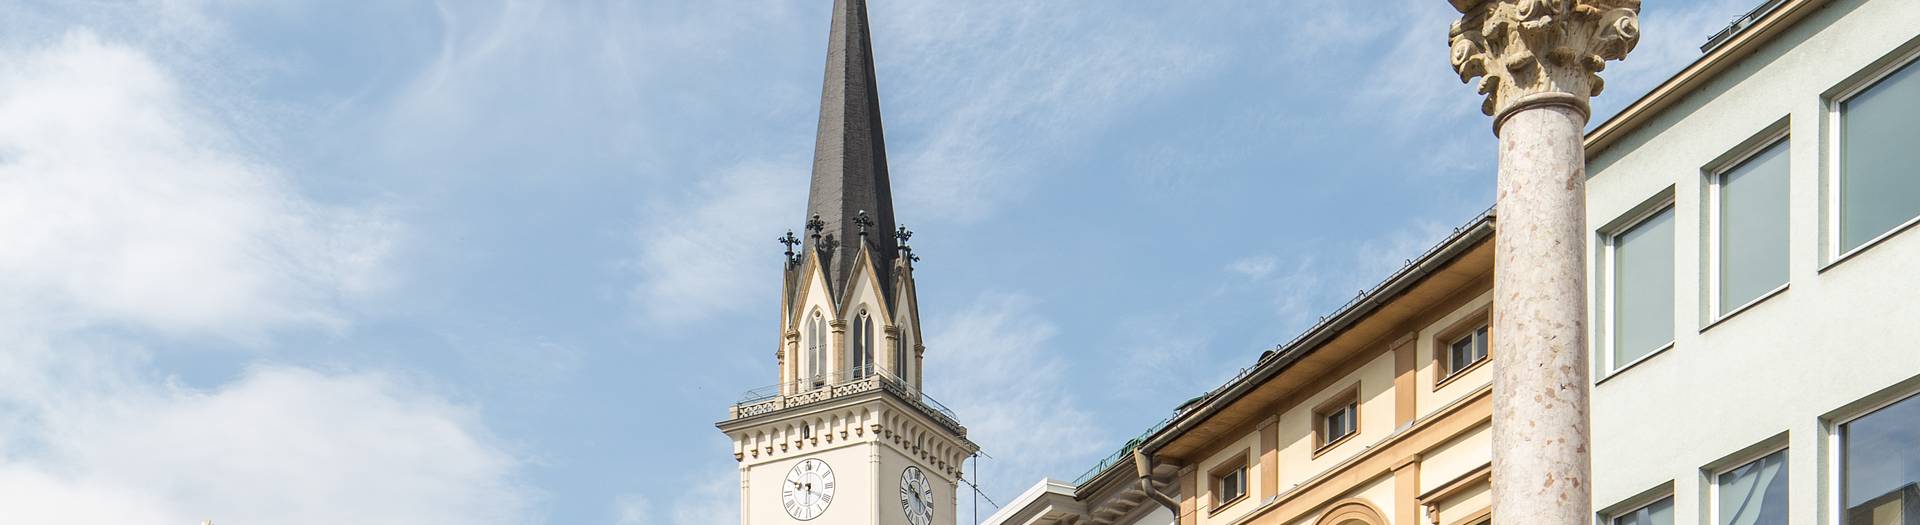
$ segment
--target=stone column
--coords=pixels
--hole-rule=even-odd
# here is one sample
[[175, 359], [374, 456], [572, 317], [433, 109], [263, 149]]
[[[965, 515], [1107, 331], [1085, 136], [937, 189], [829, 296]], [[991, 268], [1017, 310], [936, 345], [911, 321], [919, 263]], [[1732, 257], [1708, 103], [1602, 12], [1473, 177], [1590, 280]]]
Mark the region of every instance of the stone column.
[[1637, 43], [1639, 0], [1449, 0], [1464, 16], [1450, 27], [1451, 62], [1464, 82], [1479, 76], [1478, 92], [1486, 96], [1482, 111], [1493, 117], [1493, 130], [1499, 138], [1494, 322], [1495, 358], [1493, 437], [1493, 517], [1499, 524], [1588, 525], [1592, 519], [1586, 311], [1584, 127], [1589, 117], [1588, 100], [1604, 86], [1598, 74], [1609, 60], [1622, 60]]

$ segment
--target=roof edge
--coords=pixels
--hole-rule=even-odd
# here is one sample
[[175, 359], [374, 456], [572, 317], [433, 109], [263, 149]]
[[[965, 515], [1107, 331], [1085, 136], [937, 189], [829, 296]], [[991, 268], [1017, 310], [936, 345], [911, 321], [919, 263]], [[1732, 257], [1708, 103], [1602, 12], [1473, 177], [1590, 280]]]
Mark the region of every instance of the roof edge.
[[1362, 295], [1262, 360], [1249, 372], [1208, 394], [1199, 405], [1177, 415], [1172, 422], [1146, 439], [1138, 448], [1151, 456], [1193, 428], [1287, 369], [1297, 360], [1331, 340], [1384, 305], [1387, 298], [1394, 297], [1493, 236], [1497, 213], [1492, 207], [1473, 220]]
[[1589, 159], [1610, 147], [1741, 59], [1749, 56], [1812, 12], [1827, 4], [1830, 0], [1785, 0], [1773, 9], [1704, 54], [1688, 66], [1611, 117], [1585, 136], [1585, 153]]

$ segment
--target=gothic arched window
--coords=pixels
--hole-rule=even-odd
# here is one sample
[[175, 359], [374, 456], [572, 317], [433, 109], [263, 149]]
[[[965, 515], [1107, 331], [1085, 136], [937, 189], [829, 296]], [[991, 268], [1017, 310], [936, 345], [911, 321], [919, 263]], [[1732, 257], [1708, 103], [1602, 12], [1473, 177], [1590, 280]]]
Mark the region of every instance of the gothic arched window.
[[807, 376], [811, 378], [814, 389], [824, 386], [825, 379], [824, 375], [826, 356], [826, 340], [827, 333], [824, 318], [816, 311], [808, 322], [806, 330], [806, 336], [808, 348], [807, 359]]
[[853, 328], [853, 377], [858, 378], [864, 378], [874, 370], [874, 329], [871, 316], [863, 310], [856, 318]]

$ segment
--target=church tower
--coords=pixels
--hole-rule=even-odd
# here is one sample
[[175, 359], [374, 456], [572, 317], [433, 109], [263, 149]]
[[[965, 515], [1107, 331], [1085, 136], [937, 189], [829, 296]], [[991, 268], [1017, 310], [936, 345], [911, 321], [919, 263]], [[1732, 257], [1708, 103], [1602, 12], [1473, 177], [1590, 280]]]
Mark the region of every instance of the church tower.
[[910, 231], [895, 224], [865, 0], [835, 0], [808, 207], [801, 237], [789, 232], [779, 240], [787, 246], [776, 351], [780, 383], [748, 394], [717, 427], [731, 438], [741, 474], [742, 525], [817, 523], [836, 525], [956, 525], [955, 505], [964, 460], [977, 450], [951, 411], [922, 393], [924, 352], [914, 284]]

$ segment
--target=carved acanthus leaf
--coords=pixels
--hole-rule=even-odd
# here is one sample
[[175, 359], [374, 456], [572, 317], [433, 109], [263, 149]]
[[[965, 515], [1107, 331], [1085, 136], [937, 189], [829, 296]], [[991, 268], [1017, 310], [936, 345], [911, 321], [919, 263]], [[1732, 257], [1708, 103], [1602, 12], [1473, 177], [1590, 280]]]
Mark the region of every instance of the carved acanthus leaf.
[[1463, 17], [1452, 24], [1449, 34], [1452, 64], [1463, 82], [1479, 77], [1478, 92], [1486, 96], [1482, 112], [1494, 116], [1510, 110], [1513, 102], [1528, 95], [1552, 92], [1568, 93], [1582, 100], [1600, 93], [1605, 83], [1598, 75], [1608, 61], [1624, 59], [1639, 41], [1638, 14], [1641, 0], [1482, 0], [1460, 8]]

